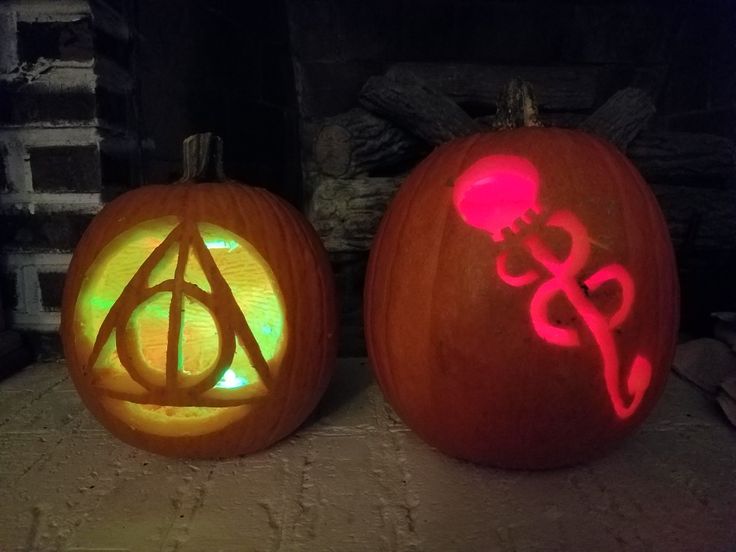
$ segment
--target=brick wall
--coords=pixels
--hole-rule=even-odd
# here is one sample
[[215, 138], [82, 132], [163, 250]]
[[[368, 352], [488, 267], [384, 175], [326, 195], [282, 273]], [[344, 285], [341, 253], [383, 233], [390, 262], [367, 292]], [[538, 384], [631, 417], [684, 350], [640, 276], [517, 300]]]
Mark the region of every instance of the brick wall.
[[57, 333], [63, 278], [76, 243], [102, 202], [137, 182], [140, 152], [135, 122], [134, 83], [129, 29], [122, 2], [99, 3], [76, 0], [17, 0], [0, 4], [0, 287], [10, 326], [23, 332], [42, 358], [59, 354]]

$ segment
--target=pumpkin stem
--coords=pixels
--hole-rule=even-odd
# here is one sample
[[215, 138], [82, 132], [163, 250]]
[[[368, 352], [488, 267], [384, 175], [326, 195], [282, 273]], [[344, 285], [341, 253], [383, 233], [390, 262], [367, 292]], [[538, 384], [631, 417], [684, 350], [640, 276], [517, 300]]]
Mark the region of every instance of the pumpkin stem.
[[500, 91], [497, 102], [497, 111], [492, 127], [496, 129], [506, 129], [523, 127], [542, 126], [539, 117], [538, 110], [531, 84], [518, 78], [514, 78], [505, 85]]
[[227, 180], [223, 170], [223, 142], [221, 138], [213, 133], [208, 132], [191, 135], [183, 141], [183, 175], [180, 181], [211, 182], [222, 182]]

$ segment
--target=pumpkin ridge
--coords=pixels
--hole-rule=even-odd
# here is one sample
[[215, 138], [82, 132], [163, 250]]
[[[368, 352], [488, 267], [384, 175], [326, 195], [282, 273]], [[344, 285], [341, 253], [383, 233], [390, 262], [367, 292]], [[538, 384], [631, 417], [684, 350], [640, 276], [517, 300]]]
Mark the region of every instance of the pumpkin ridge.
[[[453, 152], [445, 146], [440, 146], [436, 151], [436, 155], [424, 165], [422, 171], [418, 173], [417, 178], [406, 182], [409, 186], [404, 195], [406, 199], [404, 205], [416, 202], [425, 192], [426, 185], [422, 184], [427, 176], [438, 172], [436, 167], [442, 167], [447, 155]], [[394, 323], [393, 301], [390, 294], [391, 286], [384, 286], [388, 293], [384, 302], [381, 303], [382, 316], [386, 328], [390, 328]], [[387, 381], [382, 383], [379, 378], [379, 384], [384, 383], [390, 398], [402, 390], [396, 387], [390, 371], [385, 375], [389, 376]], [[403, 233], [408, 222], [408, 214], [405, 207], [400, 213], [400, 233]], [[386, 338], [386, 349], [383, 354], [390, 355], [396, 345]], [[386, 270], [387, 278], [391, 279], [392, 275], [396, 273], [397, 269], [393, 261], [391, 266]], [[467, 143], [478, 136], [463, 138], [463, 145], [470, 147]], [[412, 247], [411, 243], [405, 243], [402, 247]], [[424, 307], [431, 311], [431, 304]], [[431, 335], [431, 329], [427, 328], [428, 336]], [[423, 259], [424, 267], [428, 259]], [[424, 355], [428, 354], [429, 351], [425, 350]], [[426, 301], [432, 301], [431, 296]]]
[[[421, 182], [422, 178], [428, 173], [433, 163], [428, 159], [421, 163], [416, 170], [416, 178], [407, 177], [395, 194], [393, 199], [396, 203], [397, 209], [390, 213], [386, 213], [380, 224], [371, 249], [371, 258], [369, 258], [366, 282], [370, 282], [370, 286], [364, 287], [368, 291], [373, 289], [378, 285], [384, 290], [385, 298], [377, 299], [364, 293], [364, 301], [365, 315], [372, 316], [377, 302], [383, 305], [390, 305], [390, 289], [382, 283], [375, 284], [376, 273], [371, 267], [375, 260], [375, 252], [382, 251], [387, 245], [387, 234], [383, 231], [383, 227], [390, 222], [389, 217], [403, 218], [406, 214], [402, 212], [402, 202], [411, 201], [421, 192], [421, 187], [413, 182]], [[384, 386], [389, 394], [393, 388], [390, 371], [382, 371], [376, 374], [379, 385]], [[384, 355], [386, 355], [389, 341], [387, 335], [382, 335], [378, 342], [385, 345], [376, 354], [373, 363], [384, 364]], [[385, 312], [381, 316], [383, 322], [382, 327], [387, 329], [392, 324], [388, 318], [387, 309], [381, 309]], [[373, 328], [366, 325], [366, 337], [368, 342], [374, 342]], [[389, 278], [395, 267], [388, 266], [385, 278]], [[394, 259], [390, 258], [389, 263], [393, 264]], [[399, 223], [403, 226], [404, 220]]]

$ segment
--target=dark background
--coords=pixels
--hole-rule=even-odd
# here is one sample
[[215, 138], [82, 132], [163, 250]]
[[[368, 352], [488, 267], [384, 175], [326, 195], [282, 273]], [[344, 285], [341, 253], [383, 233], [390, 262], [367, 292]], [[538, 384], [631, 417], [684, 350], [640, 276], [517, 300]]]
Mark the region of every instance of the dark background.
[[[701, 168], [691, 171], [685, 162], [674, 175], [666, 169], [643, 172], [660, 199], [674, 239], [682, 288], [682, 328], [687, 334], [709, 335], [714, 311], [736, 311], [736, 175], [733, 142], [736, 138], [736, 0], [549, 0], [259, 0], [92, 0], [90, 11], [73, 20], [56, 20], [54, 14], [17, 24], [18, 67], [1, 67], [4, 79], [0, 84], [0, 128], [10, 133], [22, 133], [25, 126], [53, 133], [56, 125], [99, 130], [100, 140], [26, 149], [34, 194], [101, 193], [104, 201], [143, 183], [172, 182], [181, 175], [181, 141], [189, 134], [210, 130], [225, 139], [225, 172], [232, 178], [273, 191], [303, 210], [325, 178], [315, 168], [311, 142], [325, 119], [358, 106], [359, 93], [366, 80], [399, 62], [474, 63], [500, 68], [506, 75], [531, 68], [562, 68], [594, 78], [591, 103], [550, 115], [574, 127], [621, 88], [634, 86], [648, 91], [657, 109], [646, 131], [697, 133], [683, 141], [728, 144], [712, 160], [712, 170], [701, 169], [708, 155], [700, 152]], [[15, 312], [31, 320], [21, 329], [41, 357], [59, 356], [59, 342], [49, 317], [58, 317], [66, 266], [36, 260], [37, 254], [69, 254], [99, 206], [81, 208], [72, 202], [57, 208], [28, 210], [3, 197], [13, 186], [7, 152], [0, 151], [0, 296], [11, 329]], [[342, 304], [342, 354], [363, 354], [361, 296], [367, 251], [331, 251]], [[51, 88], [23, 80], [23, 68], [34, 68], [44, 59], [61, 62], [93, 61], [98, 76], [114, 66], [106, 84], [87, 90]], [[28, 267], [6, 266], [5, 254], [28, 257]], [[472, 116], [491, 115], [489, 106], [461, 105]], [[418, 160], [380, 174], [391, 179]], [[75, 2], [56, 0], [53, 10], [74, 9]], [[116, 81], [118, 72], [133, 81], [130, 88]]]
[[296, 204], [303, 202], [301, 195], [296, 93], [291, 62], [285, 4], [279, 1], [247, 2], [232, 0], [205, 2], [193, 0], [134, 2], [135, 54], [138, 84], [140, 133], [142, 140], [142, 177], [145, 182], [172, 181], [180, 176], [182, 138], [195, 132], [213, 131], [224, 139], [226, 173], [231, 177], [251, 184], [268, 188]]
[[601, 68], [596, 90], [596, 106], [622, 86], [635, 85], [652, 90], [658, 110], [654, 124], [675, 130], [702, 131], [736, 138], [734, 102], [736, 95], [736, 4], [732, 0], [608, 1], [377, 0], [370, 2], [351, 0], [198, 1], [128, 0], [126, 9], [134, 16], [136, 73], [139, 87], [139, 121], [143, 145], [143, 181], [169, 180], [179, 174], [181, 136], [211, 129], [225, 138], [228, 172], [251, 183], [265, 185], [296, 202], [301, 199], [298, 134], [301, 125], [354, 107], [360, 88], [369, 76], [382, 73], [391, 63], [400, 61], [469, 62], [516, 66], [561, 66]]

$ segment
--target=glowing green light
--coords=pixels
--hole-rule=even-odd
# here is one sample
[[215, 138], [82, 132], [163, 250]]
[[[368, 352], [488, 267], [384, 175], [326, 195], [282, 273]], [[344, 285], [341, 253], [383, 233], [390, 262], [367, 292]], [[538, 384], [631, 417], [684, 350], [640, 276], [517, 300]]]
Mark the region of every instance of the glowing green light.
[[[192, 244], [187, 255], [182, 280], [209, 295], [213, 292], [211, 278], [219, 272], [248, 323], [261, 354], [272, 370], [278, 367], [277, 359], [286, 341], [285, 309], [275, 276], [265, 260], [254, 247], [241, 237], [211, 223], [197, 223], [200, 238], [209, 251], [215, 267], [209, 265], [205, 271], [201, 255]], [[151, 387], [165, 387], [168, 382], [166, 372], [169, 348], [178, 347], [176, 386], [191, 386], [202, 379], [215, 364], [220, 352], [222, 337], [212, 305], [203, 303], [183, 290], [181, 298], [181, 316], [177, 342], [170, 343], [170, 319], [173, 296], [171, 289], [163, 289], [142, 299], [117, 329], [126, 329], [126, 345], [135, 347], [140, 358], [139, 371]], [[75, 316], [89, 348], [99, 337], [103, 322], [121, 298], [128, 300], [130, 295], [123, 296], [133, 277], [154, 251], [181, 222], [175, 217], [168, 217], [145, 222], [121, 234], [104, 248], [85, 279], [76, 307]], [[253, 365], [241, 339], [237, 336], [233, 355], [214, 388], [206, 392], [221, 399], [216, 391], [229, 397], [245, 391], [260, 382], [260, 375]], [[96, 383], [100, 388], [138, 390], [118, 355], [116, 333], [113, 329], [93, 367]], [[174, 240], [145, 279], [145, 287], [149, 289], [174, 280], [180, 259], [181, 241]], [[172, 411], [185, 412], [171, 406], [165, 415], [168, 420]], [[147, 410], [138, 413], [145, 418], [151, 413]]]
[[162, 242], [178, 223], [174, 216], [145, 222], [123, 233], [110, 242], [99, 256], [86, 276], [77, 304], [75, 318], [81, 321], [85, 339], [91, 344], [95, 341], [98, 332], [105, 318], [133, 276], [153, 250]]
[[[249, 243], [236, 235], [210, 223], [199, 223], [198, 228], [205, 245], [210, 248], [211, 254], [220, 271], [224, 276], [241, 311], [246, 314], [248, 323], [265, 359], [270, 360], [276, 355], [284, 341], [285, 310], [280, 297], [275, 288], [276, 279], [267, 263]], [[257, 374], [243, 373], [250, 364], [245, 357], [240, 363], [237, 358], [232, 361], [231, 366], [238, 374], [246, 375], [251, 383], [257, 380]], [[232, 247], [228, 244], [234, 244], [231, 250], [224, 247], [213, 250], [213, 245]]]
[[194, 251], [190, 247], [190, 249], [184, 275], [184, 280], [188, 282], [192, 283], [201, 289], [209, 293], [212, 291], [209, 281]]
[[209, 240], [205, 242], [206, 247], [210, 250], [217, 249], [227, 249], [228, 251], [232, 251], [238, 247], [238, 242], [231, 240]]
[[89, 299], [89, 306], [96, 310], [100, 310], [106, 313], [111, 309], [115, 302], [113, 299], [102, 297], [93, 297]]
[[232, 368], [228, 368], [223, 375], [219, 382], [214, 386], [217, 388], [231, 389], [245, 386], [249, 383], [247, 379], [243, 377], [237, 375]]

